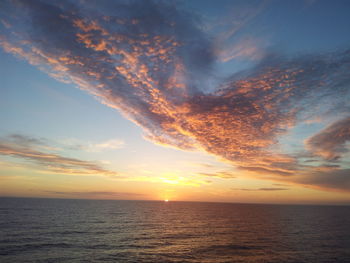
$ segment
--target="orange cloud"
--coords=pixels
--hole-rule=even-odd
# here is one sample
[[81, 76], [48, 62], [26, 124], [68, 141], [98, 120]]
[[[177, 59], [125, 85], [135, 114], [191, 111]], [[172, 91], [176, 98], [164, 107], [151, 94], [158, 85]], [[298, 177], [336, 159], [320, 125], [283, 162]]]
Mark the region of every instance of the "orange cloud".
[[[279, 152], [276, 148], [279, 138], [300, 121], [304, 111], [312, 112], [315, 105], [321, 105], [326, 99], [333, 102], [330, 111], [348, 100], [349, 95], [344, 86], [350, 84], [349, 71], [350, 67], [349, 50], [317, 55], [289, 58], [276, 54], [267, 55], [255, 66], [246, 71], [231, 76], [223, 81], [210, 93], [205, 89], [214, 78], [213, 63], [220, 58], [224, 60], [239, 56], [254, 56], [259, 53], [253, 40], [245, 41], [219, 54], [215, 50], [216, 46], [190, 15], [163, 2], [155, 3], [139, 1], [119, 5], [114, 16], [99, 12], [88, 6], [88, 14], [78, 8], [73, 12], [64, 4], [54, 7], [42, 2], [10, 4], [8, 20], [11, 28], [4, 27], [1, 32], [0, 44], [6, 51], [26, 59], [59, 80], [73, 83], [98, 98], [102, 103], [119, 110], [128, 118], [143, 128], [146, 138], [160, 144], [187, 150], [200, 149], [236, 165], [239, 169], [279, 177], [290, 177], [301, 171], [309, 171], [307, 165], [300, 165], [298, 156]], [[5, 154], [46, 162], [50, 160], [63, 162], [67, 166], [78, 166], [83, 169], [99, 171], [98, 167], [50, 154], [5, 146], [3, 150]], [[343, 148], [348, 136], [344, 130], [341, 135], [331, 131], [340, 138], [326, 147], [313, 143], [323, 136], [319, 135], [309, 141], [311, 151], [334, 158]], [[241, 26], [233, 27], [220, 37], [224, 41], [229, 40]], [[250, 17], [256, 16], [258, 11], [252, 11]], [[31, 21], [28, 25], [22, 21]]]

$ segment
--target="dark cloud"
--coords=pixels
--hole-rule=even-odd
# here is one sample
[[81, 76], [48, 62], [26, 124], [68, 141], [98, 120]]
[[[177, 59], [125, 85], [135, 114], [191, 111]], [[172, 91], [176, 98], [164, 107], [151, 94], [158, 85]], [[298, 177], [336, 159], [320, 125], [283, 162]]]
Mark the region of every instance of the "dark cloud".
[[[40, 140], [22, 135], [11, 135], [0, 140], [0, 155], [10, 156], [21, 159], [27, 160], [35, 164], [38, 169], [45, 171], [63, 174], [92, 175], [104, 175], [114, 177], [123, 177], [115, 172], [103, 168], [95, 162], [86, 161], [74, 158], [65, 157], [58, 154], [38, 149], [42, 144]], [[16, 140], [10, 140], [14, 138]]]
[[251, 171], [251, 172], [269, 174], [273, 174], [283, 176], [289, 176], [293, 175], [295, 171], [293, 170], [280, 170], [275, 167], [273, 167], [272, 164], [270, 168], [258, 167], [240, 166], [236, 167], [242, 170]]
[[303, 177], [298, 179], [297, 182], [300, 183], [311, 186], [316, 186], [320, 188], [324, 188], [337, 191], [340, 190], [349, 192], [350, 188], [350, 169], [329, 169], [316, 171], [308, 173], [307, 176], [303, 176]]
[[9, 134], [9, 135], [5, 137], [5, 139], [16, 144], [23, 145], [23, 146], [38, 145], [47, 145], [47, 143], [45, 139], [40, 138], [40, 139], [29, 136], [25, 136], [20, 134]]
[[95, 197], [93, 198], [100, 197], [120, 198], [135, 197], [142, 197], [146, 196], [144, 194], [128, 192], [123, 192], [103, 191], [44, 191], [47, 193], [58, 195], [68, 196], [83, 197]]
[[349, 151], [349, 147], [345, 144], [350, 140], [350, 117], [346, 117], [348, 118], [343, 119], [331, 124], [326, 128], [310, 138], [306, 143], [310, 151], [316, 155], [318, 155], [328, 160], [334, 160], [338, 159], [343, 155]]
[[[200, 21], [195, 15], [170, 2], [162, 1], [88, 1], [83, 5], [73, 4], [69, 1], [3, 1], [0, 13], [4, 21], [0, 33], [0, 44], [4, 50], [26, 59], [59, 80], [70, 82], [93, 95], [107, 105], [120, 111], [128, 118], [143, 128], [146, 138], [160, 144], [188, 150], [201, 149], [231, 162], [242, 170], [278, 176], [290, 176], [308, 168], [299, 164], [298, 158], [277, 152], [274, 147], [278, 142], [279, 137], [297, 124], [315, 115], [315, 108], [321, 106], [317, 114], [344, 114], [349, 112], [350, 50], [318, 54], [290, 57], [274, 53], [266, 54], [260, 62], [248, 70], [233, 75], [222, 81], [214, 91], [208, 92], [215, 74], [213, 63], [221, 59], [214, 56], [211, 37], [201, 30]], [[344, 136], [326, 149], [335, 153], [334, 159], [344, 149], [344, 144], [348, 137]], [[320, 135], [309, 141], [313, 148], [324, 150], [316, 141], [323, 139]], [[215, 42], [215, 50], [219, 48]]]
[[286, 190], [290, 190], [287, 188], [259, 188], [259, 190], [264, 191], [277, 191]]
[[277, 191], [290, 190], [287, 188], [283, 188], [271, 187], [269, 188], [259, 188], [255, 189], [249, 188], [233, 188], [233, 190], [248, 191]]

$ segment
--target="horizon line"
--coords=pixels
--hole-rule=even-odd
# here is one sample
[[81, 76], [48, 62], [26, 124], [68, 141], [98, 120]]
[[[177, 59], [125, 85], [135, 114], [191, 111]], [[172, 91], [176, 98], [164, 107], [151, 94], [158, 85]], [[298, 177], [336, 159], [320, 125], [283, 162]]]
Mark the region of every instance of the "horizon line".
[[168, 202], [164, 200], [158, 199], [107, 199], [85, 198], [76, 198], [54, 197], [34, 197], [12, 196], [0, 196], [0, 199], [43, 199], [66, 200], [99, 201], [125, 201], [148, 202], [154, 202], [171, 203], [211, 203], [225, 204], [248, 205], [280, 205], [278, 206], [284, 205], [289, 206], [287, 205], [294, 206], [345, 206], [350, 207], [350, 203], [273, 203], [265, 202], [267, 203], [245, 202], [222, 201], [206, 201], [184, 200], [168, 200]]

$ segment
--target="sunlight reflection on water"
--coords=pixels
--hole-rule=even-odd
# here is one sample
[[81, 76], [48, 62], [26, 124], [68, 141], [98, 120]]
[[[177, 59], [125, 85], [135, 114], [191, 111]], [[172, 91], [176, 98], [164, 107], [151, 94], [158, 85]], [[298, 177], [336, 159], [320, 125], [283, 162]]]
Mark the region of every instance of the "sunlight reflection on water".
[[231, 262], [350, 262], [350, 207], [273, 205], [260, 205], [213, 203], [175, 202], [77, 200], [1, 198], [0, 203], [0, 224], [1, 228], [0, 245], [0, 262], [60, 262], [64, 261], [75, 262]]

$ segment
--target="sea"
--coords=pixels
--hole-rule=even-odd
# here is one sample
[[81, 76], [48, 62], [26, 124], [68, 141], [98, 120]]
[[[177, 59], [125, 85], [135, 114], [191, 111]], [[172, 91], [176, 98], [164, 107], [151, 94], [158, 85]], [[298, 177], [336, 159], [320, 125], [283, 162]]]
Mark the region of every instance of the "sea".
[[274, 262], [278, 263], [289, 262], [297, 263], [304, 262], [310, 263], [331, 262], [350, 262], [350, 206], [276, 205], [219, 203], [186, 202], [90, 200], [0, 198], [0, 262], [126, 262], [154, 262]]

